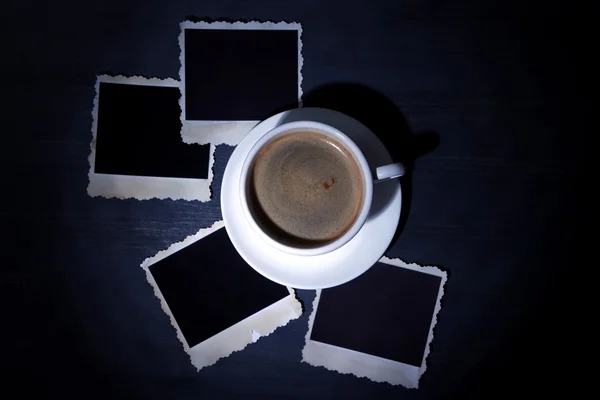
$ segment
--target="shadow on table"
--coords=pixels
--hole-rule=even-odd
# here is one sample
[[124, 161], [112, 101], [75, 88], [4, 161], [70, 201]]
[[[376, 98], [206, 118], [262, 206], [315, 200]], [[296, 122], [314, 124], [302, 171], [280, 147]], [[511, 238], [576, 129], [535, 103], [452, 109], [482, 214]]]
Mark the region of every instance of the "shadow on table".
[[435, 132], [429, 131], [413, 134], [404, 116], [396, 105], [388, 98], [376, 90], [360, 84], [350, 83], [333, 83], [318, 87], [306, 94], [303, 98], [303, 107], [320, 107], [335, 110], [350, 116], [362, 123], [378, 136], [389, 152], [394, 162], [403, 162], [407, 168], [407, 174], [401, 179], [402, 191], [402, 208], [397, 229], [390, 246], [394, 244], [399, 237], [405, 225], [411, 208], [412, 192], [412, 172], [415, 160], [419, 157], [434, 150], [439, 145], [439, 135]]

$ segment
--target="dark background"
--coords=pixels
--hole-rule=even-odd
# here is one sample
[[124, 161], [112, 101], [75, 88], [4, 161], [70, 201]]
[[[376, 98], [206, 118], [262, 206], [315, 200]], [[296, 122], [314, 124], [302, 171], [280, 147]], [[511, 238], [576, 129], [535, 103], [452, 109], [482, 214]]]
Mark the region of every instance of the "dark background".
[[[585, 100], [592, 68], [581, 56], [596, 47], [589, 39], [595, 22], [582, 2], [464, 1], [240, 1], [165, 1], [33, 2], [24, 0], [4, 3], [0, 15], [0, 70], [3, 80], [0, 101], [0, 144], [2, 249], [0, 390], [36, 390], [48, 396], [72, 392], [86, 398], [268, 398], [449, 398], [467, 394], [491, 395], [527, 391], [536, 395], [564, 388], [574, 390], [580, 381], [568, 372], [582, 371], [572, 356], [584, 352], [590, 336], [575, 336], [585, 315], [569, 301], [584, 290], [570, 283], [589, 279], [576, 268], [596, 268], [585, 241], [590, 216], [586, 212], [584, 168], [592, 155], [595, 124], [587, 122], [593, 103]], [[436, 132], [440, 145], [413, 161], [410, 209], [399, 237], [387, 254], [410, 262], [441, 265], [451, 273], [425, 374], [418, 391], [376, 383], [299, 363], [314, 291], [299, 291], [307, 310], [299, 320], [197, 374], [138, 265], [146, 258], [221, 218], [219, 193], [223, 171], [233, 147], [217, 148], [212, 202], [109, 200], [86, 196], [92, 106], [96, 74], [106, 72], [177, 78], [179, 69], [178, 24], [188, 16], [236, 19], [294, 20], [303, 23], [304, 93], [330, 83], [361, 84], [389, 99], [402, 113], [411, 132]]]

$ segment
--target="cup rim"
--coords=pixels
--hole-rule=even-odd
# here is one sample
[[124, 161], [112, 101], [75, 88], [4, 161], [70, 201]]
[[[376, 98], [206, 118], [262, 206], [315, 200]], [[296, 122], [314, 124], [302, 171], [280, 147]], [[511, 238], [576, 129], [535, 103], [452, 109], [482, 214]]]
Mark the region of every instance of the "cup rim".
[[[368, 162], [359, 147], [346, 135], [336, 128], [323, 123], [312, 121], [295, 121], [280, 125], [267, 132], [254, 144], [246, 155], [241, 170], [239, 185], [239, 198], [244, 216], [254, 232], [270, 245], [289, 254], [305, 256], [314, 256], [329, 253], [341, 247], [350, 241], [358, 232], [367, 220], [371, 208], [373, 193], [373, 177]], [[246, 191], [249, 172], [257, 154], [267, 143], [276, 138], [297, 129], [315, 130], [336, 139], [344, 144], [355, 158], [359, 165], [363, 176], [363, 202], [357, 217], [352, 225], [343, 235], [331, 242], [320, 246], [309, 248], [298, 248], [281, 243], [262, 230], [254, 218], [248, 206], [248, 200]]]

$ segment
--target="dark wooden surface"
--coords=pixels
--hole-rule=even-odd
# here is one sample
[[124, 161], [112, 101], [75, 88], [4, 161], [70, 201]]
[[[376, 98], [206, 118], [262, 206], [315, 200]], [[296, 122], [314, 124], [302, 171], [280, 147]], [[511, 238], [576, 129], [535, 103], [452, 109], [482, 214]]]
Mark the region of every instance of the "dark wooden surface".
[[[80, 2], [60, 0], [54, 3], [22, 1], [1, 6], [0, 72], [2, 80], [0, 165], [3, 173], [0, 215], [3, 253], [1, 286], [2, 390], [11, 382], [21, 390], [41, 390], [47, 396], [75, 392], [81, 397], [138, 398], [448, 398], [472, 392], [484, 396], [523, 389], [541, 393], [570, 383], [563, 373], [573, 367], [563, 333], [574, 330], [575, 316], [559, 301], [566, 298], [567, 278], [582, 255], [583, 169], [587, 144], [585, 118], [592, 106], [582, 99], [587, 82], [577, 48], [590, 48], [585, 40], [592, 31], [588, 12], [579, 5], [552, 2], [420, 1], [238, 1], [118, 1]], [[196, 373], [138, 265], [146, 258], [221, 218], [219, 193], [224, 168], [233, 148], [220, 145], [216, 152], [214, 198], [209, 202], [110, 200], [86, 196], [92, 101], [96, 74], [105, 72], [177, 78], [179, 69], [178, 24], [187, 17], [295, 21], [303, 23], [304, 91], [316, 103], [345, 101], [383, 135], [403, 135], [401, 148], [390, 149], [396, 156], [415, 158], [410, 186], [410, 205], [401, 233], [386, 255], [412, 262], [441, 265], [449, 271], [450, 277], [426, 373], [417, 392], [311, 367], [299, 361], [314, 291], [299, 291], [307, 312], [297, 321], [207, 369]], [[418, 137], [436, 139], [419, 150]]]

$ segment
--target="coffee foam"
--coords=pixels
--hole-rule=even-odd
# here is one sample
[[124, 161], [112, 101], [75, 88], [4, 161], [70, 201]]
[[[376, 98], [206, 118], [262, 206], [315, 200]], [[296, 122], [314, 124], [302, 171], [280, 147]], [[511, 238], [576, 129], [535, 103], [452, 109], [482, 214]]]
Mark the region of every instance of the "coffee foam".
[[334, 241], [348, 231], [358, 217], [363, 201], [364, 182], [359, 164], [352, 154], [342, 143], [319, 132], [313, 131], [295, 131], [278, 137], [267, 143], [257, 154], [251, 170], [248, 187], [251, 212], [261, 228], [278, 241], [298, 247], [316, 247]]

